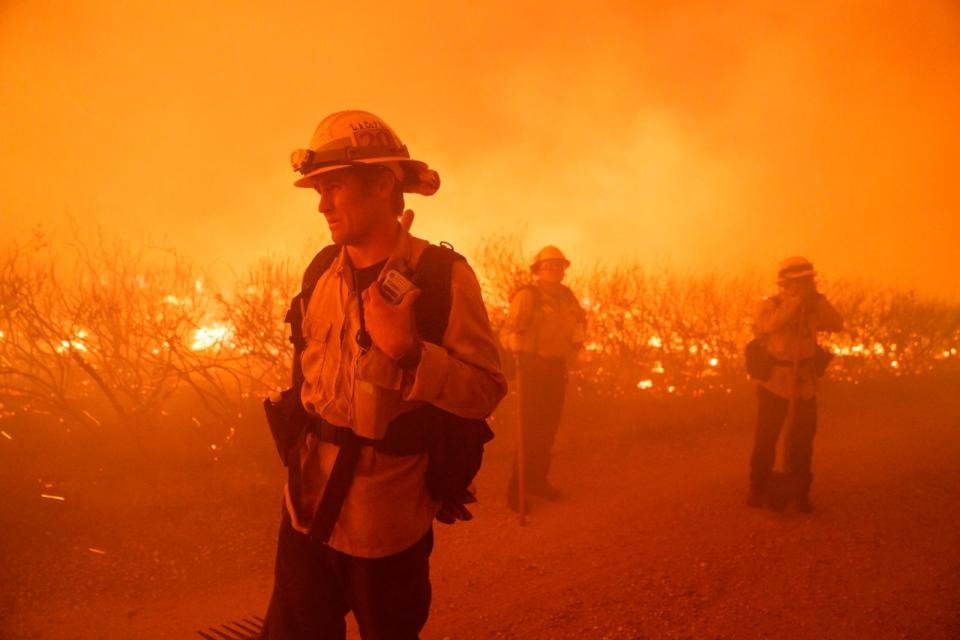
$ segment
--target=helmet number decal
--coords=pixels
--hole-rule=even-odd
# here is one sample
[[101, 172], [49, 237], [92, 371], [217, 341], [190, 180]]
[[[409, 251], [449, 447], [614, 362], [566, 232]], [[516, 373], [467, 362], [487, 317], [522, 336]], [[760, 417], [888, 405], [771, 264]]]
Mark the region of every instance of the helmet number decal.
[[397, 146], [395, 141], [389, 131], [382, 129], [366, 129], [353, 132], [358, 147], [373, 147], [392, 148]]

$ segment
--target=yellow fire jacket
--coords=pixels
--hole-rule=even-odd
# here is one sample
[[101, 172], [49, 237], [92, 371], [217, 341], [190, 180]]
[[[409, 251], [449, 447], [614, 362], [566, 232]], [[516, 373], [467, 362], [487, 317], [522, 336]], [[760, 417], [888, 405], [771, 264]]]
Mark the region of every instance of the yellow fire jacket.
[[546, 358], [560, 358], [569, 359], [575, 356], [584, 339], [585, 329], [585, 313], [573, 292], [565, 285], [539, 282], [518, 291], [512, 298], [507, 318], [501, 330], [500, 336], [502, 345], [510, 351], [531, 353]]
[[773, 393], [784, 398], [794, 397], [797, 389], [801, 398], [809, 399], [815, 396], [817, 384], [813, 361], [817, 343], [815, 334], [822, 331], [840, 331], [843, 327], [843, 319], [837, 310], [821, 294], [806, 302], [798, 296], [788, 297], [777, 296], [765, 299], [757, 307], [753, 332], [758, 336], [765, 336], [767, 350], [775, 358], [784, 363], [792, 363], [796, 356], [801, 364], [798, 368], [799, 382], [795, 388], [792, 366], [783, 364], [774, 367], [770, 378], [760, 384]]
[[[500, 368], [498, 352], [476, 276], [464, 260], [455, 260], [451, 275], [451, 313], [441, 345], [425, 343], [417, 370], [405, 372], [375, 346], [362, 353], [354, 339], [359, 326], [359, 312], [349, 262], [342, 252], [317, 282], [302, 324], [306, 343], [301, 362], [305, 379], [300, 396], [306, 410], [335, 425], [348, 427], [365, 438], [382, 439], [392, 418], [428, 403], [465, 418], [488, 418], [508, 389]], [[428, 495], [425, 480], [428, 455], [392, 456], [363, 445], [349, 492], [328, 542], [333, 549], [366, 559], [389, 556], [410, 547], [428, 531], [440, 505]], [[310, 434], [300, 448], [301, 486], [299, 505], [292, 504], [289, 489], [285, 490], [287, 507], [295, 530], [307, 533], [337, 455], [338, 445], [321, 441]], [[403, 231], [380, 276], [394, 268], [410, 274], [428, 243]]]

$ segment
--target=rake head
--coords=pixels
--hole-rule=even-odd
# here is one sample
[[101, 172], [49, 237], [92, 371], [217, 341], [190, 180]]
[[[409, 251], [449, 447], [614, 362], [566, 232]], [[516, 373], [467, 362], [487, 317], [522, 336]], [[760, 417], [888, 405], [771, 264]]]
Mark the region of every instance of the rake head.
[[263, 626], [264, 620], [259, 615], [246, 618], [219, 625], [219, 627], [211, 627], [205, 630], [197, 630], [198, 635], [205, 640], [256, 640], [259, 636]]

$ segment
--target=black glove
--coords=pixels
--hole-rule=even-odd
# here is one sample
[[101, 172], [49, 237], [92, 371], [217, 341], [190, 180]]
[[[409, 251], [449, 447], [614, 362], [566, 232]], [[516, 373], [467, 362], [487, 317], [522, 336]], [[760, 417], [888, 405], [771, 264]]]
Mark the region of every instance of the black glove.
[[443, 502], [439, 511], [436, 516], [437, 520], [445, 524], [454, 524], [457, 520], [468, 521], [472, 519], [472, 514], [464, 505], [477, 502], [477, 498], [470, 490], [466, 490], [457, 500], [448, 500]]

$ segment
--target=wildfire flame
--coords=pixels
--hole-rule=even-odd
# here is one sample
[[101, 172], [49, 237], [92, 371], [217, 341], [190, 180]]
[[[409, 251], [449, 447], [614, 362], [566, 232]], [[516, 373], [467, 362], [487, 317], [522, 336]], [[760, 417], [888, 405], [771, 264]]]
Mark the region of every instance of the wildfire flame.
[[199, 351], [214, 348], [218, 348], [233, 337], [234, 331], [232, 327], [225, 323], [219, 322], [215, 322], [209, 325], [202, 326], [195, 330], [193, 334], [193, 338], [190, 348], [195, 351]]
[[59, 344], [54, 350], [59, 354], [61, 354], [72, 349], [73, 350], [81, 352], [89, 352], [84, 340], [89, 336], [89, 332], [84, 329], [77, 329], [73, 336], [66, 339], [62, 339]]

